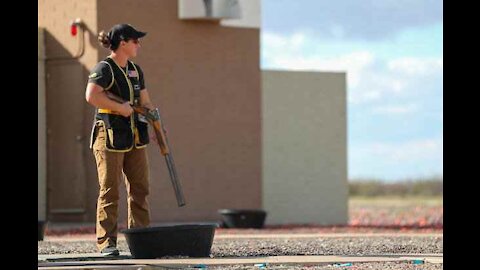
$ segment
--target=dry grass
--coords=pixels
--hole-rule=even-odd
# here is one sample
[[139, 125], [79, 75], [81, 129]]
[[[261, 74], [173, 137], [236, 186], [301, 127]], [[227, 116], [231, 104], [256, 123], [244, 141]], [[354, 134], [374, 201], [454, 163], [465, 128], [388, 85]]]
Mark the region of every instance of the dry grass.
[[400, 181], [391, 182], [375, 179], [355, 179], [349, 180], [349, 194], [352, 196], [428, 196], [443, 196], [443, 178], [437, 177], [431, 177], [433, 178], [413, 179], [407, 179]]
[[443, 228], [443, 197], [439, 196], [408, 196], [404, 197], [394, 196], [388, 196], [364, 197], [351, 197], [349, 200], [349, 224], [353, 226], [382, 226], [403, 227], [426, 228]]

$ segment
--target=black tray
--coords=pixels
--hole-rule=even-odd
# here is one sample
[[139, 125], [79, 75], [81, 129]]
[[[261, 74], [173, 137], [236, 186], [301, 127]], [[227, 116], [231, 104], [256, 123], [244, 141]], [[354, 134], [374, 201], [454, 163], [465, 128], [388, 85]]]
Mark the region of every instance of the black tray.
[[263, 228], [265, 220], [267, 215], [266, 211], [258, 209], [221, 209], [217, 211], [222, 217], [222, 223], [223, 227], [230, 228]]
[[142, 228], [137, 228], [125, 229], [120, 232], [124, 234], [132, 256], [136, 258], [148, 259], [153, 258], [159, 258], [167, 256], [209, 257], [216, 227], [218, 227], [218, 223], [197, 223], [193, 224], [171, 224], [159, 226]]

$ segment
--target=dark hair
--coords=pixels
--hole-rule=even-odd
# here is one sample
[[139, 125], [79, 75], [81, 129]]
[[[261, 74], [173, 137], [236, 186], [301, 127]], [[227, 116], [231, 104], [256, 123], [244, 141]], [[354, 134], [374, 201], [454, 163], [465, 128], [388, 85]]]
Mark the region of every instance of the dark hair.
[[98, 35], [98, 41], [100, 42], [102, 46], [106, 48], [110, 48], [111, 43], [107, 33], [106, 32], [102, 30]]
[[106, 33], [106, 32], [102, 30], [98, 35], [98, 40], [103, 47], [110, 49], [114, 51], [118, 48], [119, 44], [112, 44], [112, 41], [110, 37], [110, 33]]

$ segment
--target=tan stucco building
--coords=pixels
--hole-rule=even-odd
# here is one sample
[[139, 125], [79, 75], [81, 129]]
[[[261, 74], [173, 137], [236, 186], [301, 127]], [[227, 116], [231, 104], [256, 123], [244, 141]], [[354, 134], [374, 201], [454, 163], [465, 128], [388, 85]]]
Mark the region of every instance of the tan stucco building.
[[[153, 222], [216, 221], [220, 218], [216, 210], [223, 208], [257, 209], [262, 208], [276, 212], [274, 196], [284, 196], [283, 202], [289, 203], [289, 193], [275, 192], [273, 179], [270, 173], [276, 164], [267, 154], [277, 155], [263, 136], [277, 136], [265, 130], [262, 121], [267, 113], [261, 104], [274, 105], [277, 94], [270, 92], [262, 97], [262, 72], [260, 68], [260, 1], [233, 1], [241, 8], [230, 12], [221, 12], [226, 0], [214, 0], [214, 13], [210, 18], [189, 16], [195, 8], [202, 7], [199, 0], [192, 6], [181, 0], [142, 0], [140, 5], [137, 1], [117, 0], [39, 0], [38, 20], [39, 28], [39, 219], [45, 218], [52, 221], [94, 222], [98, 191], [97, 175], [93, 156], [88, 146], [94, 108], [86, 102], [84, 97], [88, 74], [95, 64], [108, 55], [109, 51], [99, 45], [96, 39], [97, 33], [119, 23], [129, 23], [149, 34], [143, 39], [139, 55], [133, 61], [141, 66], [145, 74], [147, 88], [154, 104], [159, 107], [166, 126], [176, 165], [187, 203], [185, 207], [177, 207], [164, 159], [153, 142], [148, 148], [151, 170], [151, 190], [149, 198]], [[345, 143], [343, 134], [338, 138], [339, 148], [329, 149], [341, 153], [333, 156], [338, 167], [320, 167], [336, 171], [318, 181], [336, 182], [340, 184], [318, 184], [314, 188], [332, 188], [330, 195], [340, 194], [329, 206], [343, 218], [328, 220], [328, 214], [324, 223], [341, 223], [347, 220], [345, 191], [346, 173]], [[73, 37], [70, 32], [70, 23], [77, 18], [81, 19], [84, 31]], [[120, 198], [120, 222], [126, 222], [126, 201], [124, 186]], [[344, 89], [339, 91], [325, 91], [320, 102], [327, 102], [331, 96], [346, 95]], [[296, 219], [275, 214], [274, 223], [295, 223]], [[344, 115], [334, 115], [325, 124], [345, 121]], [[334, 89], [338, 89], [345, 77], [339, 74]], [[324, 155], [320, 148], [316, 149], [312, 156]], [[340, 113], [345, 107], [340, 98], [338, 104]], [[268, 115], [267, 123], [275, 122], [275, 116]], [[322, 126], [311, 134], [320, 135]], [[328, 140], [318, 146], [329, 145]], [[291, 198], [297, 196], [292, 189]], [[85, 44], [81, 50], [79, 44]]]
[[267, 224], [319, 224], [324, 225], [348, 223], [347, 141], [346, 110], [346, 74], [341, 72], [319, 72], [263, 70], [262, 75], [262, 189], [263, 207], [268, 213]]

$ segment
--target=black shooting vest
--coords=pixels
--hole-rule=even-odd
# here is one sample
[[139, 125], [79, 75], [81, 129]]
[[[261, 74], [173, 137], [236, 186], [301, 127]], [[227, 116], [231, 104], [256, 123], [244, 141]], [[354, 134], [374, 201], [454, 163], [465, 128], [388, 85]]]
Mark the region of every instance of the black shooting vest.
[[[117, 113], [107, 109], [97, 108], [95, 116], [94, 123], [91, 134], [90, 147], [92, 149], [99, 126], [104, 126], [105, 138], [105, 146], [107, 150], [117, 152], [125, 152], [130, 151], [133, 147], [138, 148], [144, 148], [149, 143], [148, 128], [148, 123], [143, 117], [134, 112], [130, 117], [125, 117]], [[132, 61], [127, 61], [127, 72], [115, 63], [113, 59], [109, 57], [102, 61], [109, 66], [112, 73], [112, 81], [104, 91], [109, 91], [127, 101], [131, 104], [138, 104], [140, 97], [140, 90], [139, 73], [135, 65]]]

